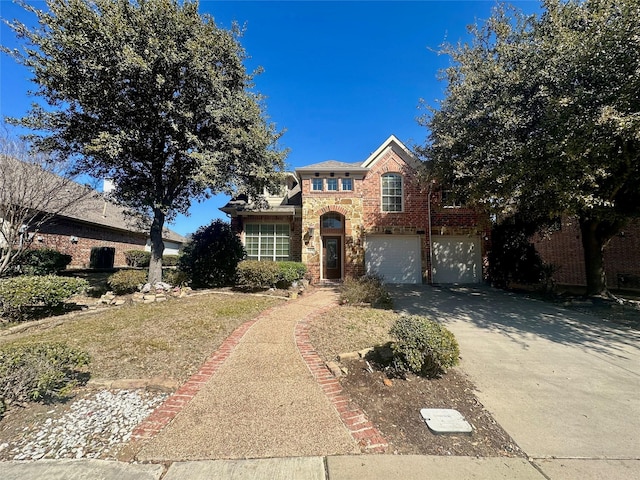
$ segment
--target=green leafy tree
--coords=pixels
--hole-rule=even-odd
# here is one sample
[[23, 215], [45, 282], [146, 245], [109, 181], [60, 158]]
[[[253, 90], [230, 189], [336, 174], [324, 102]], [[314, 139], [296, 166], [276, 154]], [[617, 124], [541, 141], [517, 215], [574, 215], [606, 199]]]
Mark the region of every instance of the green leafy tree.
[[164, 224], [178, 213], [187, 213], [190, 203], [218, 193], [231, 194], [242, 191], [259, 198], [266, 189], [274, 190], [286, 155], [276, 145], [280, 135], [264, 116], [262, 98], [253, 91], [253, 77], [243, 65], [246, 55], [239, 41], [241, 33], [237, 27], [227, 30], [218, 27], [211, 16], [198, 14], [198, 2], [170, 0], [46, 0], [47, 11], [23, 5], [37, 16], [39, 27], [32, 29], [17, 21], [10, 24], [26, 47], [21, 51], [6, 51], [31, 70], [38, 88], [35, 94], [45, 100], [49, 107], [35, 105], [26, 117], [14, 121], [43, 134], [34, 134], [32, 139], [37, 149], [75, 160], [76, 170], [97, 178], [108, 177], [115, 181], [114, 199], [150, 218], [151, 258], [148, 280], [152, 283], [161, 280], [163, 251], [162, 232]]
[[548, 220], [565, 215], [578, 217], [584, 248], [588, 295], [606, 294], [603, 251], [610, 238], [618, 232], [630, 218], [640, 214], [640, 47], [640, 3], [635, 0], [545, 0], [541, 16], [527, 16], [512, 8], [499, 6], [485, 23], [471, 27], [472, 40], [469, 44], [445, 45], [442, 52], [452, 57], [452, 65], [442, 73], [448, 84], [445, 98], [437, 110], [433, 110], [421, 120], [430, 130], [429, 142], [422, 152], [431, 162], [436, 175], [455, 189], [461, 198], [503, 216], [519, 213], [523, 218]]

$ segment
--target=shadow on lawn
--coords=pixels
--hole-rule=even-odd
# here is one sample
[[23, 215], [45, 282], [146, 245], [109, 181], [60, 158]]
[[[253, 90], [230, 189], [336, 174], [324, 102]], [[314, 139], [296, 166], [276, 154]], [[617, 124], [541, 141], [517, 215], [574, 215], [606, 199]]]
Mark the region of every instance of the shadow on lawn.
[[637, 325], [615, 323], [605, 319], [571, 310], [517, 293], [502, 291], [484, 285], [470, 286], [395, 285], [389, 287], [394, 303], [394, 309], [409, 314], [423, 315], [446, 324], [458, 321], [468, 322], [479, 328], [502, 334], [525, 349], [529, 347], [528, 337], [533, 335], [557, 343], [577, 346], [609, 356], [621, 358], [628, 358], [627, 348], [637, 349], [640, 344], [640, 330]]

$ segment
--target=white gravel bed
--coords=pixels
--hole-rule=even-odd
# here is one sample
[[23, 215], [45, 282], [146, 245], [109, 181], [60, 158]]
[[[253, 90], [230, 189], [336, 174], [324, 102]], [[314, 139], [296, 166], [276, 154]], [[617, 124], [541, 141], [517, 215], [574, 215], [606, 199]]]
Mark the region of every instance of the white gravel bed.
[[121, 390], [115, 391], [103, 390], [89, 397], [77, 400], [70, 405], [70, 410], [57, 418], [49, 418], [40, 424], [24, 428], [24, 437], [15, 442], [0, 445], [0, 450], [9, 449], [9, 453], [13, 460], [27, 460], [77, 458], [113, 458], [121, 446], [128, 441], [134, 428], [143, 420], [162, 402], [167, 398], [167, 394], [134, 390]]

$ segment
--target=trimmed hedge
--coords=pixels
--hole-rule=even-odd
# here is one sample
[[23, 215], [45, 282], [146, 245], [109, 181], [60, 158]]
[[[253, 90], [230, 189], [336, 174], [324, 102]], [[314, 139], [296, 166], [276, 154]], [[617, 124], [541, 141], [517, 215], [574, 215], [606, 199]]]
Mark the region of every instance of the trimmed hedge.
[[135, 267], [140, 267], [145, 268], [149, 267], [151, 255], [151, 253], [146, 251], [140, 250], [129, 250], [124, 252], [125, 259], [128, 266]]
[[244, 260], [238, 264], [236, 273], [237, 285], [244, 288], [257, 289], [271, 288], [277, 286], [288, 288], [294, 281], [301, 280], [305, 275], [307, 270], [305, 265], [299, 262], [292, 262], [288, 261], [282, 262], [250, 260]]
[[119, 270], [108, 277], [107, 284], [114, 293], [119, 295], [133, 293], [139, 291], [140, 287], [147, 283], [148, 274], [146, 270]]
[[91, 359], [87, 352], [71, 348], [63, 343], [44, 343], [38, 344], [12, 346], [0, 348], [0, 409], [7, 403], [47, 400], [62, 398], [69, 394], [71, 389], [78, 384], [79, 369], [88, 365]]
[[22, 276], [0, 280], [0, 311], [6, 320], [20, 320], [27, 317], [32, 307], [57, 307], [74, 294], [82, 293], [88, 289], [89, 284], [85, 279], [49, 275], [45, 276]]
[[279, 266], [276, 262], [270, 261], [244, 260], [238, 264], [237, 271], [237, 284], [242, 287], [253, 289], [261, 289], [274, 287], [279, 280], [280, 270]]
[[454, 334], [440, 324], [421, 316], [406, 316], [396, 319], [389, 333], [397, 340], [392, 345], [396, 370], [400, 372], [408, 371], [431, 378], [440, 376], [445, 373], [447, 369], [458, 364], [459, 360], [459, 347]]
[[277, 262], [279, 267], [279, 277], [278, 281], [284, 283], [287, 288], [294, 282], [303, 279], [307, 271], [306, 265], [300, 262], [284, 261], [282, 262]]
[[164, 267], [165, 266], [170, 267], [177, 266], [178, 262], [179, 255], [163, 255], [162, 262]]
[[48, 248], [40, 248], [42, 249], [25, 250], [20, 256], [18, 261], [19, 269], [22, 274], [30, 276], [35, 275], [48, 275], [55, 274], [65, 269], [71, 263], [72, 259], [71, 255], [64, 254], [56, 250]]

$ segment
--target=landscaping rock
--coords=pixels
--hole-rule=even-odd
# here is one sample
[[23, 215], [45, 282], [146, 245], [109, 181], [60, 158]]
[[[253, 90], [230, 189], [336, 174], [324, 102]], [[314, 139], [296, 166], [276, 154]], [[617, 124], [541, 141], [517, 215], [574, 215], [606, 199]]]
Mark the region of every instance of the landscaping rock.
[[326, 363], [326, 367], [327, 367], [334, 377], [338, 378], [342, 376], [342, 371], [340, 367], [336, 362], [331, 361]]

